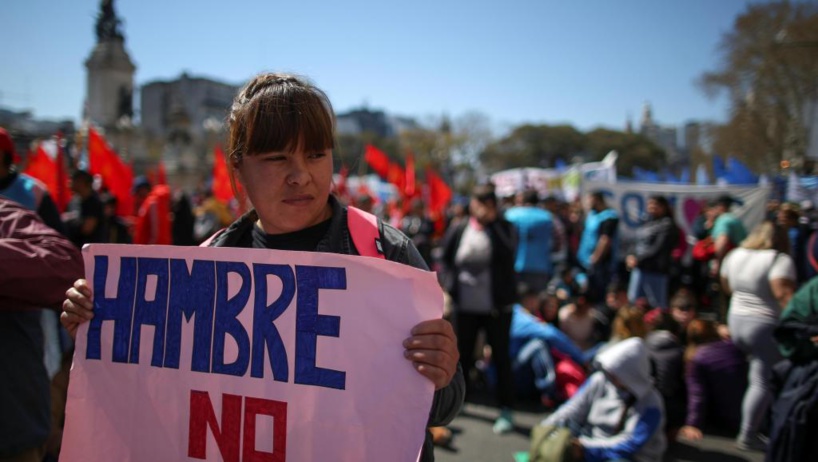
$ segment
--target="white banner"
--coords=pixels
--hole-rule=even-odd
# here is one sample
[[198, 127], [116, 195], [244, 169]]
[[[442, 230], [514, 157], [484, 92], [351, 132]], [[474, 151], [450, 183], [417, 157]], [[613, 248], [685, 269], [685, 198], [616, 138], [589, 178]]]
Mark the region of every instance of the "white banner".
[[616, 209], [620, 216], [620, 243], [625, 249], [634, 238], [636, 229], [640, 224], [640, 220], [646, 212], [648, 197], [655, 195], [663, 195], [668, 199], [675, 213], [675, 221], [686, 234], [692, 235], [692, 226], [708, 201], [728, 194], [737, 202], [731, 210], [743, 223], [749, 232], [764, 219], [766, 204], [771, 192], [771, 187], [677, 185], [673, 184], [625, 182], [612, 183], [588, 181], [583, 183], [583, 191], [587, 193], [601, 191], [606, 197], [608, 205]]

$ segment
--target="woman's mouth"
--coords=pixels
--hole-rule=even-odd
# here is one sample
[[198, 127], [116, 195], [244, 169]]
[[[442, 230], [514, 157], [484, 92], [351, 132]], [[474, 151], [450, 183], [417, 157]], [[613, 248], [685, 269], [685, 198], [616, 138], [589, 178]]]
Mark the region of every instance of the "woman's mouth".
[[297, 195], [291, 196], [283, 200], [285, 204], [293, 206], [305, 206], [311, 203], [315, 198], [311, 195], [306, 194], [302, 195]]

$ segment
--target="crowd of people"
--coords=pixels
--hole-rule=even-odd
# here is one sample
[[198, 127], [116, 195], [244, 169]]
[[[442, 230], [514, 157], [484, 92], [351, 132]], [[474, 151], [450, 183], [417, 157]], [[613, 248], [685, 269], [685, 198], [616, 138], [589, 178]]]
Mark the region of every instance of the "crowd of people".
[[[552, 197], [541, 201], [535, 191], [525, 191], [510, 199], [496, 198], [490, 185], [476, 188], [470, 202], [471, 215], [450, 228], [440, 244], [440, 269], [454, 303], [453, 318], [468, 386], [477, 387], [483, 375], [492, 384], [501, 410], [493, 429], [498, 434], [513, 429], [513, 402], [532, 398], [557, 411], [542, 424], [569, 426], [576, 439], [574, 448], [588, 460], [659, 460], [669, 441], [702, 439], [703, 430], [732, 433], [740, 450], [769, 450], [770, 460], [802, 460], [780, 457], [784, 446], [816, 429], [815, 399], [799, 425], [777, 410], [783, 394], [816, 390], [817, 374], [803, 365], [818, 362], [818, 306], [791, 303], [797, 290], [814, 276], [814, 222], [794, 204], [772, 204], [767, 219], [749, 232], [731, 210], [736, 201], [726, 196], [709, 201], [696, 224], [697, 240], [693, 247], [677, 224], [668, 198], [658, 195], [648, 198], [645, 217], [632, 244], [620, 243], [618, 216], [601, 193], [591, 192], [582, 202], [566, 203]], [[789, 342], [800, 339], [799, 376], [774, 374], [774, 367], [786, 358], [782, 311], [787, 308], [802, 313]], [[485, 328], [485, 346], [475, 347], [476, 329]], [[816, 454], [812, 441], [801, 439], [805, 451], [790, 454]], [[781, 432], [789, 428], [789, 443], [782, 443]], [[809, 293], [818, 282], [812, 281], [801, 290]]]
[[[453, 436], [445, 427], [459, 411], [465, 395], [488, 383], [500, 409], [492, 430], [499, 435], [514, 430], [514, 407], [529, 398], [555, 410], [542, 424], [571, 428], [573, 454], [586, 460], [656, 461], [675, 438], [696, 440], [712, 428], [735, 433], [738, 448], [767, 450], [772, 460], [798, 460], [800, 454], [818, 453], [817, 443], [799, 436], [816, 429], [816, 398], [803, 390], [818, 390], [818, 286], [812, 211], [794, 204], [770, 203], [767, 220], [748, 232], [731, 210], [734, 200], [727, 196], [710, 201], [694, 226], [695, 244], [679, 228], [669, 199], [658, 194], [647, 201], [647, 213], [632, 243], [621, 242], [618, 214], [598, 191], [572, 203], [526, 190], [511, 198], [498, 198], [491, 183], [476, 186], [467, 200], [454, 200], [442, 229], [430, 219], [420, 199], [382, 215], [382, 252], [387, 259], [423, 269], [436, 269], [447, 296], [447, 319], [418, 324], [404, 344], [407, 358], [437, 388], [422, 460], [433, 460], [432, 443], [445, 444]], [[25, 354], [4, 354], [0, 366], [25, 382], [0, 381], [0, 407], [13, 410], [0, 417], [0, 460], [38, 461], [57, 454], [71, 337], [79, 324], [93, 317], [93, 294], [84, 278], [78, 249], [89, 243], [177, 244], [361, 254], [349, 238], [347, 203], [365, 211], [379, 211], [371, 196], [340, 198], [331, 193], [334, 115], [325, 94], [302, 79], [282, 74], [264, 74], [251, 81], [237, 96], [229, 115], [228, 167], [251, 209], [239, 217], [205, 191], [191, 196], [138, 178], [133, 189], [136, 203], [132, 216], [118, 216], [116, 198], [99, 190], [93, 175], [78, 169], [71, 174], [72, 201], [62, 215], [41, 184], [13, 168], [14, 144], [0, 128], [0, 214], [18, 217], [1, 220], [0, 340], [5, 352], [25, 350]], [[31, 255], [43, 256], [25, 272], [6, 263]], [[62, 331], [54, 312], [33, 307], [62, 307]], [[21, 284], [14, 282], [28, 274], [39, 275]]]

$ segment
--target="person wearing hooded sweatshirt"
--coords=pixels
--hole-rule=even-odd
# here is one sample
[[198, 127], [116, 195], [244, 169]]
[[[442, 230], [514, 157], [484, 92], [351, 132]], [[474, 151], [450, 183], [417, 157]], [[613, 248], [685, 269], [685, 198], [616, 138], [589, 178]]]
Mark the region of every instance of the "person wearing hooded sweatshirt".
[[570, 428], [576, 439], [574, 446], [576, 453], [582, 453], [586, 462], [618, 460], [630, 460], [636, 462], [653, 462], [661, 460], [666, 448], [666, 439], [663, 431], [665, 418], [662, 397], [652, 384], [648, 354], [642, 339], [632, 338], [622, 341], [600, 354], [597, 359], [598, 372], [593, 374], [574, 397], [567, 402], [553, 414], [543, 421], [542, 425], [554, 425]]

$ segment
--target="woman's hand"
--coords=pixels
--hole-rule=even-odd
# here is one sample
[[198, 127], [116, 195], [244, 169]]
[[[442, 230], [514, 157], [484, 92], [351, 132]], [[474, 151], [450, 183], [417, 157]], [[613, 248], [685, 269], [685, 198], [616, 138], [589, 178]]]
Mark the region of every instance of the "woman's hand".
[[413, 362], [415, 369], [434, 383], [436, 391], [448, 385], [456, 373], [459, 356], [455, 334], [451, 325], [448, 321], [441, 319], [436, 319], [422, 322], [414, 327], [411, 332], [412, 336], [404, 341], [403, 345], [406, 349], [404, 354], [407, 359]]
[[80, 324], [88, 321], [93, 318], [93, 294], [85, 279], [80, 279], [74, 282], [74, 286], [66, 291], [66, 295], [67, 299], [63, 302], [63, 311], [60, 318], [62, 324], [66, 329], [73, 340]]
[[687, 425], [680, 428], [678, 435], [682, 438], [687, 439], [693, 441], [700, 441], [703, 437], [701, 430], [696, 427]]

